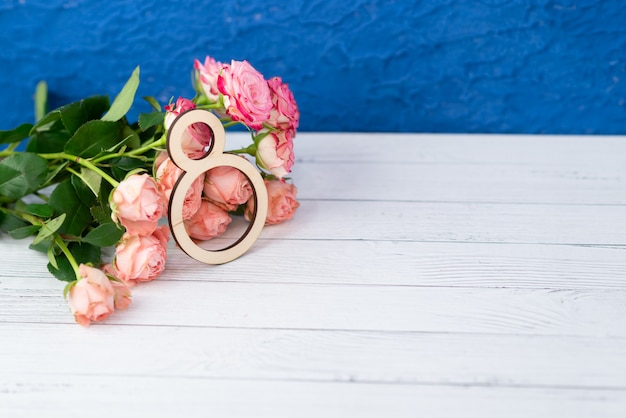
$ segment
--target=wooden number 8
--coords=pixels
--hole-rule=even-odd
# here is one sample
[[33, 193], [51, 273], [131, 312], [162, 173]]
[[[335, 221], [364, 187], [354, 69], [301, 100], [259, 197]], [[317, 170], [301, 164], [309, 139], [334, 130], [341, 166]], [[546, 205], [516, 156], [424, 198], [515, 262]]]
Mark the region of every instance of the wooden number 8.
[[[192, 258], [208, 264], [222, 264], [233, 260], [244, 254], [254, 243], [258, 237], [265, 223], [268, 203], [267, 191], [261, 175], [253, 165], [245, 159], [235, 155], [224, 153], [225, 141], [225, 131], [219, 119], [209, 111], [194, 109], [181, 114], [173, 123], [168, 131], [167, 142], [167, 147], [170, 158], [183, 172], [172, 191], [169, 203], [169, 222], [172, 235], [182, 250]], [[242, 236], [233, 244], [225, 248], [217, 250], [206, 250], [198, 246], [191, 238], [185, 228], [183, 221], [183, 206], [186, 194], [195, 179], [209, 170], [219, 166], [229, 166], [240, 170], [248, 179], [254, 191], [253, 197], [255, 210], [251, 217], [249, 226]], [[183, 134], [188, 127], [197, 122], [208, 124], [213, 134], [210, 150], [204, 157], [196, 160], [190, 159], [183, 150], [181, 144]]]

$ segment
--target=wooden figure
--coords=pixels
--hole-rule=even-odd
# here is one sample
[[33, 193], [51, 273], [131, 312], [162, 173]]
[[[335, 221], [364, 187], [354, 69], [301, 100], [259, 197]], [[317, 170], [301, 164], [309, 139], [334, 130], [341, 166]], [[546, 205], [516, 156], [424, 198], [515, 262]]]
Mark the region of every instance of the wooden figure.
[[[244, 254], [254, 243], [258, 237], [265, 223], [268, 204], [267, 190], [260, 174], [257, 170], [249, 161], [236, 155], [224, 153], [225, 141], [225, 133], [224, 128], [219, 119], [209, 111], [198, 109], [193, 109], [178, 116], [169, 129], [167, 139], [167, 149], [171, 159], [183, 172], [172, 191], [169, 203], [169, 224], [173, 237], [182, 250], [192, 258], [208, 264], [222, 264], [233, 260]], [[183, 221], [183, 206], [186, 194], [195, 179], [209, 170], [219, 166], [228, 166], [236, 168], [242, 172], [248, 179], [254, 192], [253, 197], [255, 210], [251, 217], [250, 224], [244, 233], [236, 242], [225, 248], [217, 250], [206, 250], [198, 246], [191, 238], [185, 228]], [[186, 129], [193, 124], [198, 122], [207, 124], [213, 133], [212, 141], [208, 154], [201, 158], [196, 160], [189, 158], [183, 150], [181, 144], [182, 136]]]

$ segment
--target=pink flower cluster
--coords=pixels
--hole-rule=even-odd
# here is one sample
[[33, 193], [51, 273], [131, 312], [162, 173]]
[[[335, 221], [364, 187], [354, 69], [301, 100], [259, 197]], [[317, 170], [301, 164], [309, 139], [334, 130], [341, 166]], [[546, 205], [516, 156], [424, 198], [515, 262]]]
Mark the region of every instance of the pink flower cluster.
[[145, 173], [131, 175], [121, 182], [113, 191], [110, 202], [113, 220], [123, 226], [126, 232], [116, 247], [113, 262], [104, 266], [100, 269], [82, 264], [79, 267], [80, 278], [70, 289], [68, 302], [77, 322], [86, 326], [92, 321], [103, 321], [116, 309], [125, 309], [131, 302], [130, 288], [138, 282], [150, 281], [159, 276], [164, 269], [167, 256], [167, 244], [169, 240], [169, 230], [167, 226], [158, 226], [159, 221], [165, 212], [165, 198], [153, 177]]
[[[230, 212], [235, 212], [243, 205], [248, 221], [254, 211], [253, 189], [247, 177], [236, 168], [225, 166], [219, 166], [211, 169], [195, 180], [187, 192], [183, 206], [183, 218], [188, 235], [197, 240], [206, 240], [214, 238], [223, 234], [232, 220]], [[290, 219], [299, 205], [296, 199], [296, 187], [281, 179], [265, 180], [269, 200], [268, 215], [266, 224], [276, 224]], [[160, 190], [168, 199], [177, 180], [182, 171], [167, 157], [156, 159], [159, 164], [156, 170], [157, 183]]]
[[[267, 79], [246, 61], [232, 61], [227, 65], [207, 56], [203, 64], [197, 59], [194, 64], [198, 94], [193, 100], [181, 98], [165, 107], [164, 127], [166, 131], [181, 113], [197, 108], [210, 109], [221, 118], [226, 127], [237, 122], [243, 124], [251, 132], [253, 144], [245, 149], [229, 152], [248, 155], [255, 160], [265, 180], [269, 203], [266, 225], [277, 224], [291, 219], [300, 204], [296, 199], [297, 188], [285, 179], [294, 164], [293, 142], [299, 123], [300, 114], [293, 93], [280, 77]], [[69, 287], [69, 306], [77, 322], [82, 325], [106, 319], [117, 309], [125, 309], [131, 302], [130, 289], [138, 283], [152, 281], [164, 271], [170, 232], [167, 226], [158, 224], [167, 213], [167, 203], [182, 172], [171, 160], [165, 150], [156, 155], [153, 169], [154, 177], [146, 173], [129, 175], [113, 190], [110, 200], [113, 221], [125, 229], [123, 237], [117, 244], [112, 262], [99, 268], [81, 264], [76, 273], [81, 277]], [[209, 170], [197, 178], [186, 192], [183, 208], [184, 225], [190, 237], [196, 240], [208, 240], [224, 234], [235, 212], [249, 220], [255, 212], [254, 191], [248, 178], [235, 167], [219, 166]], [[200, 159], [211, 149], [213, 138], [211, 129], [203, 123], [194, 123], [184, 131], [181, 145], [189, 158]]]
[[293, 142], [299, 123], [300, 113], [292, 92], [279, 76], [267, 79], [246, 61], [233, 61], [229, 64], [219, 62], [211, 57], [206, 57], [204, 64], [197, 60], [194, 65], [200, 90], [208, 103], [215, 105], [216, 112], [225, 114], [234, 121], [241, 122], [251, 130], [256, 149], [255, 157], [258, 165], [276, 177], [282, 178], [290, 172], [294, 162]]

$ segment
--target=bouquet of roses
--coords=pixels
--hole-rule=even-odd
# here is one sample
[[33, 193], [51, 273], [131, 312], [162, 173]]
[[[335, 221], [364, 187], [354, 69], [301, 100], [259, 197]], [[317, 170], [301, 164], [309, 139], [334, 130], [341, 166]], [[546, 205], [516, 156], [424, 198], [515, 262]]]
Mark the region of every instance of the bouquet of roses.
[[[8, 144], [0, 153], [0, 229], [17, 240], [34, 236], [29, 248], [47, 254], [48, 269], [57, 279], [68, 282], [64, 292], [76, 321], [82, 325], [106, 319], [116, 309], [123, 309], [131, 303], [131, 288], [138, 283], [154, 280], [164, 271], [170, 230], [159, 221], [167, 215], [168, 199], [182, 171], [169, 157], [165, 148], [168, 129], [178, 116], [191, 109], [205, 109], [214, 113], [226, 128], [236, 125], [243, 125], [251, 134], [251, 144], [245, 148], [227, 151], [253, 160], [263, 177], [269, 200], [266, 224], [276, 224], [291, 218], [298, 205], [295, 186], [285, 179], [294, 162], [293, 141], [299, 122], [299, 112], [291, 90], [278, 76], [267, 80], [245, 60], [224, 64], [207, 57], [204, 63], [196, 60], [194, 66], [196, 96], [191, 99], [180, 98], [162, 108], [154, 97], [144, 97], [153, 111], [140, 114], [137, 122], [131, 123], [126, 116], [132, 105], [139, 82], [139, 66], [111, 104], [107, 96], [94, 96], [46, 112], [47, 87], [43, 82], [38, 85], [35, 96], [36, 124], [21, 124], [13, 130], [0, 132], [0, 144]], [[249, 219], [254, 210], [253, 191], [246, 176], [234, 167], [217, 166], [196, 179], [185, 195], [183, 213], [185, 230], [194, 240], [206, 240], [222, 235], [235, 214]], [[202, 158], [211, 147], [213, 132], [205, 123], [195, 123], [186, 128], [181, 141], [182, 150], [192, 159]], [[111, 260], [103, 260], [106, 247], [115, 248]]]

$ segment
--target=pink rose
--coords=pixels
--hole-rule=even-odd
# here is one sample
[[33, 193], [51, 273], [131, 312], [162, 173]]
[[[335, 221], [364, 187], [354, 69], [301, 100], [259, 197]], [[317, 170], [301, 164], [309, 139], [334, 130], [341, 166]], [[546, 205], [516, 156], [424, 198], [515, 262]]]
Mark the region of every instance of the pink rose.
[[119, 222], [125, 227], [128, 234], [133, 235], [150, 235], [157, 227], [158, 222], [164, 213], [165, 208], [164, 203], [164, 196], [160, 191], [156, 182], [150, 175], [144, 173], [132, 175], [123, 180], [113, 192], [111, 205], [112, 209], [112, 218], [115, 222]]
[[218, 166], [208, 171], [205, 176], [204, 183], [204, 195], [213, 203], [228, 211], [236, 210], [239, 205], [246, 203], [253, 194], [253, 190], [247, 177], [240, 171], [234, 167], [224, 166]]
[[169, 239], [169, 228], [163, 224], [150, 235], [144, 236], [134, 236], [126, 235], [121, 242], [116, 248], [116, 252], [113, 263], [116, 277], [122, 280], [129, 285], [133, 285], [137, 282], [143, 282], [152, 280], [159, 276], [165, 268], [165, 264], [167, 257], [167, 243]]
[[[182, 170], [175, 165], [168, 157], [157, 169], [156, 174], [156, 178], [159, 188], [169, 202], [172, 190], [182, 173]], [[200, 206], [202, 198], [203, 183], [204, 177], [200, 175], [192, 184], [186, 193], [183, 208], [183, 219], [188, 219], [196, 213]]]
[[261, 129], [263, 125], [269, 118], [271, 109], [273, 108], [269, 86], [267, 82], [262, 75], [246, 61], [241, 62], [233, 60], [230, 65], [224, 65], [217, 81], [218, 90], [223, 94], [226, 112], [233, 120], [242, 122], [253, 129]]
[[70, 290], [68, 300], [71, 311], [74, 315], [76, 322], [84, 326], [90, 325], [90, 321], [101, 321], [107, 318], [114, 310], [114, 297], [115, 291], [110, 281], [104, 272], [98, 269], [81, 264], [78, 269], [81, 277]]
[[223, 64], [217, 61], [211, 57], [207, 56], [203, 65], [197, 58], [194, 62], [194, 69], [196, 70], [197, 78], [204, 93], [211, 102], [217, 102], [219, 98], [219, 91], [217, 87], [217, 78], [222, 68]]
[[285, 130], [292, 129], [296, 129], [299, 125], [300, 113], [293, 94], [286, 83], [283, 83], [281, 77], [274, 77], [267, 81], [270, 88], [273, 106], [268, 123], [273, 127]]
[[187, 232], [192, 238], [199, 240], [207, 240], [218, 236], [224, 233], [227, 227], [232, 220], [226, 211], [209, 201], [203, 200], [199, 210], [195, 215], [188, 220], [184, 222]]
[[266, 169], [276, 177], [281, 178], [290, 172], [294, 163], [293, 140], [295, 133], [293, 130], [273, 132], [267, 134], [257, 145], [257, 152], [256, 159], [258, 164], [262, 167]]
[[[206, 155], [210, 147], [212, 140], [212, 131], [205, 123], [197, 122], [188, 127], [183, 134], [181, 140], [181, 146], [190, 159], [198, 159]], [[187, 99], [179, 98], [175, 104], [169, 105], [164, 107], [166, 111], [165, 122], [165, 128], [169, 129], [176, 117], [185, 112], [196, 108], [196, 104]]]
[[114, 290], [114, 305], [116, 309], [126, 309], [130, 304], [132, 302], [130, 289], [127, 284], [121, 281], [117, 280], [110, 280]]
[[158, 169], [165, 160], [169, 159], [169, 155], [167, 151], [161, 151], [156, 154], [153, 166], [153, 174], [155, 174]]
[[110, 262], [102, 266], [102, 270], [108, 277], [114, 290], [114, 303], [115, 309], [125, 309], [129, 306], [132, 301], [131, 296], [131, 292], [129, 286], [124, 282], [120, 280], [115, 277], [116, 273], [114, 267]]
[[[297, 190], [295, 186], [282, 180], [265, 180], [265, 184], [268, 192], [268, 211], [265, 225], [278, 224], [291, 219], [300, 204], [296, 199]], [[245, 210], [245, 219], [250, 220], [254, 211], [254, 199], [250, 199]]]

